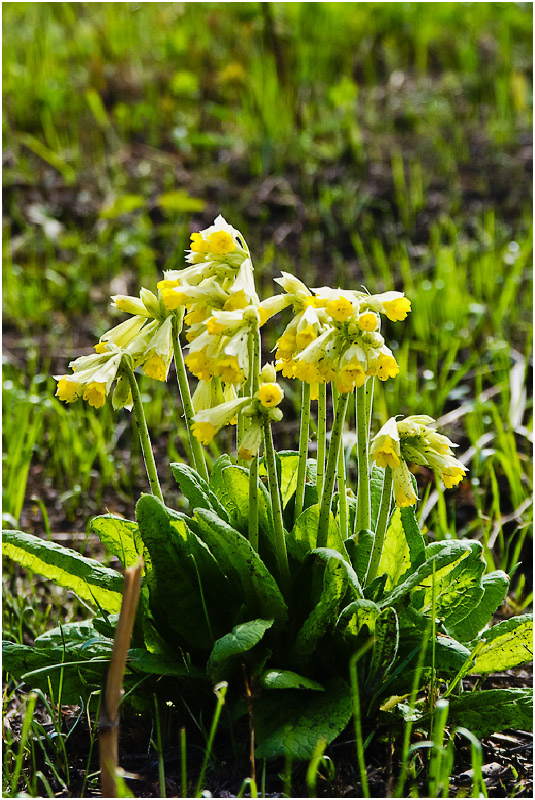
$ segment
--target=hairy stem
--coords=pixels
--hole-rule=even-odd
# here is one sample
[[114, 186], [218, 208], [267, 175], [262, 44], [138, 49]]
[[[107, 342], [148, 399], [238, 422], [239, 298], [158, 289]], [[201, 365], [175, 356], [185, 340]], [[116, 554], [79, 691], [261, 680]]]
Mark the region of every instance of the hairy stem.
[[271, 424], [268, 419], [264, 419], [263, 425], [265, 458], [273, 512], [276, 556], [280, 574], [283, 591], [288, 590], [290, 583], [290, 577], [283, 522], [281, 501], [277, 475], [274, 449], [271, 428]]
[[327, 542], [329, 518], [335, 479], [337, 471], [338, 462], [344, 422], [349, 399], [349, 393], [343, 393], [339, 395], [336, 405], [336, 411], [332, 429], [328, 452], [327, 464], [319, 514], [317, 547], [325, 547]]
[[379, 510], [373, 548], [366, 578], [366, 585], [369, 585], [377, 575], [379, 565], [385, 537], [391, 503], [392, 491], [392, 469], [387, 465], [385, 468], [383, 488], [381, 502]]
[[306, 382], [302, 382], [302, 390], [301, 413], [299, 444], [299, 453], [297, 483], [295, 498], [295, 503], [294, 522], [302, 511], [304, 502], [308, 451], [309, 430], [310, 416], [310, 384]]
[[325, 469], [326, 435], [326, 383], [320, 383], [318, 389], [318, 412], [317, 435], [317, 485], [318, 498], [321, 498], [323, 488]]
[[191, 449], [195, 468], [199, 475], [206, 481], [208, 481], [208, 473], [202, 447], [199, 441], [193, 434], [193, 419], [194, 413], [186, 371], [183, 355], [179, 339], [180, 329], [178, 316], [173, 316], [173, 344], [175, 364], [177, 379], [178, 384], [187, 427], [188, 437]]
[[[258, 552], [259, 540], [258, 491], [259, 457], [258, 452], [252, 458], [249, 470], [249, 521], [248, 526], [249, 536], [249, 540], [254, 550]], [[250, 373], [248, 381], [248, 386], [250, 390], [250, 396], [254, 396], [259, 387], [260, 363], [260, 334], [258, 324], [256, 324], [251, 332], [249, 336], [250, 366]], [[238, 417], [243, 418], [242, 413]]]
[[148, 478], [152, 494], [163, 502], [163, 498], [160, 486], [146, 421], [143, 405], [136, 378], [131, 366], [123, 360], [124, 367], [129, 381], [132, 396], [134, 416], [135, 422], [139, 437]]
[[369, 426], [367, 414], [366, 390], [364, 385], [356, 389], [356, 411], [358, 476], [356, 522], [356, 532], [365, 529], [370, 529], [371, 524], [369, 475], [368, 458], [368, 442]]

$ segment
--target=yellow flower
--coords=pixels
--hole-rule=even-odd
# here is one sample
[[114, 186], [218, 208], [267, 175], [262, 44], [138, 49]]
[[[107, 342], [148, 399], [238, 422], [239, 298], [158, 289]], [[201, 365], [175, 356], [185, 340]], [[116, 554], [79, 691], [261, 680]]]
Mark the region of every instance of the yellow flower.
[[415, 505], [417, 501], [417, 497], [414, 491], [410, 472], [405, 461], [401, 460], [399, 466], [392, 470], [393, 480], [393, 487], [395, 502], [397, 506], [402, 508]]
[[105, 353], [108, 349], [106, 341], [101, 341], [103, 342], [100, 342], [96, 345], [94, 347], [96, 353], [99, 354]]
[[284, 393], [281, 387], [276, 383], [265, 383], [258, 389], [258, 398], [260, 402], [264, 407], [269, 408], [277, 406], [282, 400], [284, 396]]
[[61, 401], [69, 403], [69, 402], [73, 402], [78, 399], [77, 390], [77, 385], [75, 381], [71, 381], [64, 377], [58, 380], [56, 395]]
[[393, 321], [401, 321], [406, 318], [411, 309], [411, 303], [409, 299], [405, 297], [399, 297], [392, 300], [383, 301], [383, 308], [387, 318]]
[[147, 360], [143, 366], [143, 370], [147, 376], [160, 381], [165, 382], [167, 378], [167, 366], [160, 355], [155, 354]]
[[341, 322], [345, 322], [352, 316], [353, 310], [353, 304], [345, 297], [341, 296], [336, 299], [331, 300], [325, 305], [325, 310], [329, 316], [336, 321]]
[[399, 367], [394, 357], [388, 353], [380, 352], [377, 362], [376, 371], [377, 376], [381, 381], [385, 381], [389, 378], [395, 378], [399, 371]]
[[240, 366], [238, 358], [235, 356], [226, 356], [217, 360], [214, 369], [214, 374], [221, 377], [226, 383], [237, 384], [243, 382], [244, 378], [243, 372]]
[[466, 474], [465, 470], [459, 467], [450, 467], [447, 472], [442, 472], [441, 477], [443, 481], [446, 488], [451, 488], [454, 486], [459, 484], [464, 478]]
[[359, 316], [358, 320], [358, 324], [360, 328], [364, 331], [368, 332], [372, 332], [376, 330], [378, 326], [378, 321], [376, 315], [372, 312], [365, 312]]
[[248, 299], [245, 294], [245, 291], [242, 289], [234, 293], [230, 294], [229, 298], [226, 300], [223, 307], [225, 311], [232, 311], [240, 309], [244, 309], [249, 303]]
[[219, 429], [207, 421], [203, 422], [194, 422], [192, 429], [194, 436], [203, 444], [208, 446]]
[[191, 353], [185, 358], [186, 365], [193, 375], [200, 380], [204, 380], [206, 381], [211, 379], [213, 375], [212, 369], [205, 350], [199, 350]]
[[236, 245], [230, 234], [225, 231], [216, 231], [208, 236], [208, 240], [209, 251], [214, 254], [224, 255], [232, 252], [236, 249]]
[[360, 363], [353, 362], [342, 367], [335, 379], [335, 385], [339, 392], [344, 393], [350, 392], [356, 387], [360, 387], [365, 383], [366, 377], [365, 371]]
[[201, 233], [192, 233], [190, 239], [191, 237], [191, 244], [190, 248], [193, 252], [198, 253], [205, 253], [209, 252], [210, 248], [208, 241], [204, 240]]
[[297, 332], [296, 337], [296, 344], [299, 350], [303, 350], [312, 342], [318, 337], [312, 325], [308, 325], [301, 330]]
[[180, 306], [185, 304], [188, 298], [186, 294], [182, 291], [177, 291], [173, 288], [161, 288], [160, 293], [165, 307], [170, 310], [174, 310]]
[[101, 407], [105, 404], [107, 393], [107, 387], [105, 382], [90, 382], [85, 388], [83, 392], [83, 399], [88, 402], [90, 406], [97, 408]]

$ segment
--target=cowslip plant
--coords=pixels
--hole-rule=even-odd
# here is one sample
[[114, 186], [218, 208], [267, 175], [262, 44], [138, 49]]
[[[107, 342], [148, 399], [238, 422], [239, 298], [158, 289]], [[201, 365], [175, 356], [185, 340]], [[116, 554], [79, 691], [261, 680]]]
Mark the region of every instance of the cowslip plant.
[[[497, 690], [460, 695], [463, 676], [507, 669], [531, 659], [532, 616], [526, 615], [488, 626], [507, 593], [510, 578], [501, 571], [487, 572], [478, 540], [425, 541], [415, 515], [418, 490], [409, 465], [427, 466], [448, 489], [465, 478], [466, 468], [453, 454], [454, 444], [436, 429], [430, 416], [391, 417], [374, 436], [370, 429], [374, 382], [394, 380], [400, 369], [381, 332], [384, 320], [398, 324], [410, 313], [411, 302], [399, 291], [379, 293], [324, 287], [311, 289], [288, 272], [276, 280], [283, 292], [259, 301], [250, 253], [243, 235], [219, 216], [209, 229], [193, 234], [184, 269], [167, 271], [154, 292], [142, 288], [139, 297], [113, 296], [113, 306], [130, 316], [101, 337], [95, 353], [72, 361], [72, 373], [57, 376], [57, 396], [67, 403], [83, 400], [98, 409], [110, 396], [114, 408], [133, 411], [151, 491], [138, 499], [135, 522], [106, 514], [92, 520], [92, 529], [126, 569], [143, 556], [143, 587], [127, 665], [125, 702], [150, 713], [154, 694], [179, 713], [212, 704], [211, 686], [228, 682], [227, 700], [234, 723], [252, 709], [257, 757], [311, 758], [344, 730], [358, 707], [358, 724], [373, 719], [375, 730], [402, 723], [408, 708], [403, 699], [430, 685], [430, 703], [410, 712], [411, 725], [431, 719], [436, 690], [450, 695], [453, 721], [482, 733], [531, 724], [528, 690]], [[37, 637], [32, 647], [4, 642], [4, 666], [14, 676], [75, 704], [100, 686], [108, 663], [121, 597], [122, 575], [85, 556], [17, 530], [4, 533], [4, 555], [72, 590], [98, 610], [92, 621], [65, 625]], [[177, 512], [164, 502], [136, 375], [166, 382], [173, 359], [193, 463], [169, 465], [191, 513]], [[284, 391], [278, 376], [300, 383], [301, 409], [298, 450], [276, 452], [272, 430], [283, 419]], [[262, 364], [261, 332], [282, 311], [291, 317], [277, 340], [273, 362]], [[235, 426], [236, 451], [213, 460], [205, 449], [225, 426]], [[352, 425], [347, 409], [355, 408], [355, 486], [343, 441]], [[314, 403], [317, 407], [316, 458], [309, 453]], [[191, 395], [186, 367], [198, 381]], [[328, 420], [329, 386], [332, 399], [333, 423]]]

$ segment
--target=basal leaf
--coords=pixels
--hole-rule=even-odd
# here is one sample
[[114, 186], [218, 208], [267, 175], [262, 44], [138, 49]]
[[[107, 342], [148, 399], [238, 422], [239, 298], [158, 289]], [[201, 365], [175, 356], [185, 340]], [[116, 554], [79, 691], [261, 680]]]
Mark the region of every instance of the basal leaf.
[[189, 502], [192, 511], [196, 508], [207, 508], [213, 510], [224, 520], [228, 522], [228, 516], [226, 510], [208, 484], [197, 472], [188, 465], [183, 463], [171, 463], [170, 466], [176, 481], [179, 485], [182, 492]]
[[250, 650], [261, 641], [265, 633], [273, 624], [273, 620], [256, 619], [241, 624], [234, 627], [231, 632], [222, 637], [215, 642], [207, 665], [207, 672], [212, 681], [218, 681], [224, 678], [227, 674], [230, 662], [236, 657]]
[[247, 614], [259, 616], [266, 619], [273, 618], [276, 625], [285, 625], [287, 618], [287, 607], [275, 580], [247, 539], [211, 511], [198, 509], [196, 515], [199, 525], [199, 535], [207, 545], [233, 586], [240, 587], [242, 599], [245, 604]]
[[69, 656], [67, 660], [71, 660], [76, 653], [80, 658], [89, 659], [94, 657], [105, 658], [110, 658], [113, 644], [112, 639], [99, 633], [92, 623], [87, 621], [68, 623], [46, 631], [34, 640], [34, 648], [41, 650], [47, 650], [56, 651], [60, 653], [65, 652]]
[[270, 669], [265, 671], [260, 677], [260, 682], [263, 687], [267, 689], [297, 689], [302, 690], [325, 691], [324, 686], [317, 681], [301, 676], [294, 672], [287, 670]]
[[408, 573], [419, 567], [425, 560], [425, 546], [412, 509], [404, 509], [396, 508], [391, 518], [386, 532], [377, 575], [388, 574], [384, 590], [389, 591], [406, 577]]
[[254, 703], [255, 734], [258, 744], [255, 752], [256, 758], [268, 758], [283, 757], [300, 760], [311, 759], [320, 740], [329, 745], [344, 729], [352, 716], [351, 692], [345, 681], [339, 677], [326, 682], [324, 692], [285, 692], [280, 695], [271, 692]]
[[123, 578], [118, 572], [104, 566], [97, 561], [83, 556], [72, 550], [53, 542], [49, 542], [35, 536], [17, 531], [3, 531], [3, 554], [17, 562], [24, 568], [41, 575], [74, 592], [82, 599], [100, 606], [108, 612], [113, 613], [120, 611], [122, 598]]
[[132, 648], [128, 650], [127, 670], [160, 676], [185, 677], [204, 677], [204, 673], [178, 659], [167, 658], [158, 654], [149, 652], [142, 648]]
[[429, 558], [401, 583], [381, 598], [379, 602], [380, 607], [385, 607], [396, 603], [413, 589], [421, 584], [432, 575], [434, 567], [435, 569], [435, 581], [441, 574], [441, 570], [450, 571], [454, 563], [467, 556], [470, 551], [469, 547], [464, 543], [455, 540], [445, 543], [441, 542], [442, 547]]
[[[228, 511], [228, 523], [246, 536], [249, 525], [249, 471], [239, 466], [231, 466], [223, 469], [221, 477], [226, 490], [228, 499], [226, 507]], [[260, 481], [258, 491], [258, 504], [259, 526], [261, 530], [270, 540], [273, 536], [273, 524], [270, 498], [264, 485]]]
[[97, 535], [108, 551], [121, 561], [124, 568], [128, 568], [136, 563], [143, 550], [137, 523], [111, 515], [102, 515], [91, 520], [91, 528]]
[[301, 658], [308, 656], [314, 651], [317, 643], [327, 631], [335, 625], [342, 600], [345, 595], [349, 585], [348, 570], [349, 566], [337, 552], [323, 548], [318, 548], [310, 553], [309, 559], [314, 558], [319, 565], [324, 561], [323, 584], [322, 592], [319, 599], [297, 634], [293, 650], [296, 657]]
[[371, 664], [370, 669], [370, 680], [375, 684], [380, 683], [385, 675], [388, 673], [393, 664], [397, 654], [399, 638], [399, 627], [398, 618], [395, 609], [388, 607], [381, 611], [375, 621], [375, 638], [373, 647]]
[[[495, 689], [464, 693], [457, 697], [450, 699], [448, 718], [448, 725], [467, 727], [477, 738], [485, 737], [509, 728], [524, 730], [533, 730], [533, 689], [512, 688], [512, 689]], [[420, 720], [418, 724], [423, 724], [429, 720], [427, 716]]]
[[374, 540], [374, 535], [372, 531], [364, 529], [345, 540], [344, 544], [348, 553], [351, 563], [358, 577], [360, 584], [364, 583], [373, 548]]
[[359, 599], [352, 602], [344, 608], [340, 614], [336, 623], [336, 630], [344, 639], [349, 640], [356, 638], [364, 626], [366, 626], [370, 635], [375, 631], [375, 623], [380, 611], [379, 607], [373, 601], [366, 599]]
[[[199, 553], [194, 556], [191, 541], [195, 546], [195, 536], [183, 520], [174, 515], [156, 498], [150, 495], [143, 495], [137, 503], [136, 512], [141, 536], [151, 558], [152, 568], [147, 577], [150, 608], [158, 629], [167, 638], [174, 632], [184, 639], [188, 646], [210, 650], [215, 631], [225, 627], [225, 598], [230, 596], [226, 584], [226, 579], [209, 552], [204, 553], [206, 562], [197, 564]], [[205, 587], [207, 592], [220, 592], [219, 603], [205, 603]]]
[[57, 702], [61, 683], [61, 702], [67, 704], [79, 704], [81, 698], [86, 699], [90, 693], [101, 686], [103, 678], [109, 664], [109, 658], [104, 656], [92, 660], [76, 656], [72, 659], [63, 650], [56, 647], [46, 648], [38, 648], [6, 642], [2, 642], [2, 663], [4, 671], [19, 679], [23, 678], [26, 683], [33, 688], [39, 689], [48, 694], [49, 690], [49, 680]]
[[463, 619], [459, 624], [448, 627], [448, 632], [455, 638], [463, 642], [469, 642], [476, 637], [481, 630], [488, 624], [497, 608], [501, 605], [507, 593], [509, 585], [509, 578], [504, 571], [496, 571], [483, 576], [482, 580], [483, 596], [478, 604], [474, 606], [468, 616]]
[[[434, 581], [435, 589], [436, 616], [443, 620], [446, 627], [455, 625], [462, 621], [480, 602], [484, 592], [481, 583], [481, 579], [486, 566], [482, 556], [482, 546], [479, 542], [471, 541], [463, 543], [468, 548], [465, 557], [460, 558], [458, 563], [451, 563], [435, 571]], [[422, 579], [421, 584], [425, 588], [423, 606], [423, 611], [430, 611], [432, 606], [433, 585], [433, 574]]]
[[374, 465], [371, 470], [370, 485], [370, 501], [371, 521], [372, 529], [375, 530], [377, 522], [377, 519], [382, 497], [384, 481], [384, 468], [378, 467]]
[[[298, 560], [304, 559], [316, 546], [318, 530], [319, 512], [319, 505], [315, 504], [301, 513], [295, 523], [294, 527], [287, 537], [287, 545], [289, 553]], [[341, 537], [338, 523], [330, 513], [327, 543], [326, 548], [336, 551], [348, 559], [347, 551]]]
[[484, 640], [485, 644], [477, 656], [471, 672], [481, 674], [506, 670], [532, 660], [533, 656], [533, 614], [526, 614], [499, 623], [481, 634], [480, 639]]

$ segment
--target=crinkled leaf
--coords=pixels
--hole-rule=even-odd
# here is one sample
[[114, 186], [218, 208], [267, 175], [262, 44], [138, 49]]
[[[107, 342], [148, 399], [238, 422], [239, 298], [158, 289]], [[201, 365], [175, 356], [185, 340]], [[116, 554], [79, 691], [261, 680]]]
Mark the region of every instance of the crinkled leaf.
[[[173, 632], [183, 638], [188, 646], [210, 649], [212, 645], [212, 628], [225, 630], [225, 597], [231, 597], [225, 577], [212, 556], [204, 547], [196, 547], [195, 556], [196, 537], [183, 520], [165, 507], [158, 499], [150, 495], [144, 495], [138, 501], [136, 512], [141, 537], [150, 554], [152, 568], [147, 577], [150, 608], [157, 627], [165, 637], [171, 636]], [[203, 600], [208, 601], [208, 620], [203, 607]]]
[[450, 571], [453, 565], [462, 558], [466, 557], [470, 551], [468, 545], [459, 541], [455, 540], [447, 543], [438, 543], [443, 546], [429, 558], [400, 584], [393, 589], [381, 598], [379, 604], [382, 607], [395, 604], [409, 592], [431, 576], [435, 567], [435, 580], [441, 576], [441, 570]]
[[[445, 626], [453, 626], [462, 621], [481, 600], [483, 593], [481, 581], [485, 566], [482, 556], [482, 545], [478, 542], [471, 541], [463, 543], [468, 549], [465, 556], [460, 558], [458, 563], [453, 563], [436, 570], [434, 575], [435, 587], [436, 616], [444, 620]], [[423, 597], [423, 611], [430, 611], [432, 606], [432, 594], [433, 574], [422, 579], [421, 584], [425, 589]]]
[[326, 682], [324, 692], [285, 692], [279, 696], [271, 692], [254, 703], [255, 736], [258, 743], [255, 753], [257, 758], [268, 758], [283, 757], [301, 760], [309, 760], [313, 756], [319, 741], [329, 744], [344, 730], [352, 715], [351, 691], [345, 681], [339, 677]]
[[69, 658], [65, 660], [72, 660], [74, 654], [86, 659], [97, 657], [109, 658], [113, 644], [112, 639], [99, 633], [92, 623], [87, 621], [68, 623], [49, 630], [42, 634], [34, 640], [34, 649], [47, 650], [69, 653]]
[[372, 531], [364, 529], [344, 541], [351, 563], [358, 577], [360, 584], [364, 583], [370, 560], [374, 542], [374, 535]]
[[324, 691], [324, 687], [321, 683], [288, 670], [283, 670], [271, 669], [264, 672], [260, 677], [260, 682], [263, 687], [267, 689], [294, 689], [305, 690]]
[[91, 692], [100, 687], [110, 659], [102, 656], [93, 660], [77, 656], [72, 659], [56, 646], [48, 649], [15, 644], [11, 642], [2, 642], [2, 661], [3, 669], [18, 679], [22, 679], [30, 686], [49, 694], [49, 680], [57, 702], [61, 683], [61, 692], [62, 704], [79, 704], [81, 698], [85, 700]]
[[370, 502], [371, 521], [372, 529], [375, 530], [382, 497], [384, 481], [384, 468], [378, 467], [374, 465], [371, 470], [370, 483]]
[[502, 571], [496, 571], [483, 576], [482, 580], [483, 596], [481, 600], [459, 624], [448, 627], [448, 632], [455, 638], [463, 642], [468, 642], [475, 638], [482, 629], [488, 624], [497, 608], [501, 605], [507, 593], [510, 581], [508, 575]]
[[396, 508], [391, 518], [386, 532], [377, 575], [388, 574], [384, 590], [388, 591], [405, 579], [408, 573], [419, 567], [425, 560], [425, 545], [412, 509], [408, 508], [402, 509]]
[[119, 612], [122, 600], [123, 577], [116, 571], [104, 566], [97, 561], [83, 556], [72, 550], [53, 542], [46, 541], [38, 537], [18, 531], [3, 531], [3, 554], [19, 563], [22, 567], [54, 581], [61, 586], [76, 593], [80, 598], [100, 606], [110, 613]]
[[399, 629], [398, 618], [395, 609], [391, 607], [387, 607], [381, 611], [375, 621], [375, 634], [370, 671], [370, 677], [373, 683], [380, 683], [385, 675], [389, 672], [393, 664], [397, 654], [399, 638]]
[[224, 520], [229, 522], [228, 515], [224, 507], [219, 501], [217, 497], [208, 484], [195, 470], [188, 465], [183, 463], [171, 463], [170, 466], [176, 481], [179, 485], [182, 492], [189, 502], [192, 510], [196, 508], [207, 508], [213, 510]]
[[533, 614], [528, 614], [513, 618], [501, 622], [481, 634], [480, 638], [486, 643], [476, 657], [476, 660], [471, 672], [480, 674], [506, 670], [532, 660], [533, 656]]
[[127, 568], [137, 563], [139, 557], [144, 552], [138, 529], [137, 523], [123, 518], [114, 516], [110, 514], [97, 517], [91, 520], [91, 528], [97, 535], [108, 551], [121, 561], [123, 567]]
[[348, 572], [349, 564], [336, 552], [322, 547], [310, 552], [309, 559], [315, 559], [316, 565], [323, 566], [323, 586], [319, 599], [297, 634], [294, 646], [294, 653], [297, 658], [302, 658], [311, 654], [314, 650], [318, 641], [336, 622], [342, 600], [346, 593], [349, 583]]
[[230, 663], [234, 657], [242, 654], [250, 650], [261, 641], [265, 633], [273, 624], [273, 620], [256, 619], [241, 624], [234, 627], [231, 632], [222, 637], [215, 642], [207, 665], [207, 672], [212, 681], [219, 681], [225, 677]]
[[247, 539], [209, 510], [197, 509], [196, 514], [199, 525], [199, 534], [215, 557], [220, 567], [227, 576], [232, 585], [240, 587], [242, 596], [248, 615], [257, 615], [263, 618], [273, 618], [276, 625], [285, 625], [287, 618], [287, 607], [275, 580]]
[[128, 670], [161, 676], [186, 677], [203, 677], [204, 673], [192, 666], [184, 663], [183, 660], [167, 658], [159, 654], [149, 652], [141, 648], [132, 648], [128, 650], [127, 668]]
[[359, 599], [352, 602], [342, 610], [336, 623], [336, 630], [344, 639], [349, 640], [356, 638], [363, 627], [366, 626], [371, 635], [375, 628], [375, 622], [380, 612], [379, 608], [373, 601], [365, 599]]
[[[524, 730], [533, 730], [533, 690], [529, 688], [514, 688], [512, 689], [495, 689], [464, 693], [457, 697], [450, 699], [448, 718], [448, 725], [465, 727], [478, 737], [485, 737], [509, 728]], [[418, 724], [424, 724], [431, 721], [427, 714]]]
[[[315, 504], [302, 512], [296, 521], [292, 530], [287, 536], [287, 545], [289, 553], [295, 558], [301, 560], [316, 547], [318, 531], [319, 511], [319, 505]], [[327, 543], [326, 548], [336, 551], [348, 559], [347, 551], [341, 536], [337, 520], [330, 513]]]
[[[222, 481], [226, 487], [228, 499], [227, 503], [228, 517], [228, 523], [246, 536], [249, 525], [249, 473], [243, 467], [233, 466], [222, 469]], [[258, 488], [258, 509], [259, 527], [271, 542], [273, 538], [273, 520], [270, 497], [264, 484], [260, 482]]]

